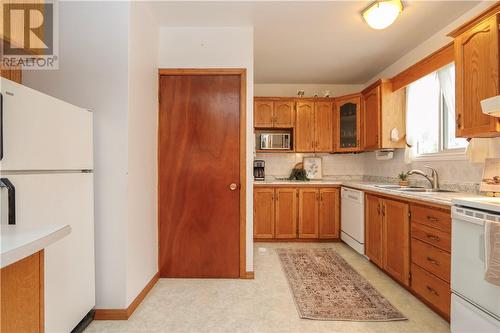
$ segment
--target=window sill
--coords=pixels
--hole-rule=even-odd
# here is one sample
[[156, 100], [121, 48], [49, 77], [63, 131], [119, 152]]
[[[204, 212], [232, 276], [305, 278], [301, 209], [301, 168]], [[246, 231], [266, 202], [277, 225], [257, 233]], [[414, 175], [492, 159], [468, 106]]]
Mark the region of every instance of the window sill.
[[412, 160], [414, 162], [421, 162], [442, 161], [463, 161], [467, 160], [467, 155], [466, 157], [465, 149], [460, 149], [457, 151], [436, 153], [419, 155], [413, 157]]

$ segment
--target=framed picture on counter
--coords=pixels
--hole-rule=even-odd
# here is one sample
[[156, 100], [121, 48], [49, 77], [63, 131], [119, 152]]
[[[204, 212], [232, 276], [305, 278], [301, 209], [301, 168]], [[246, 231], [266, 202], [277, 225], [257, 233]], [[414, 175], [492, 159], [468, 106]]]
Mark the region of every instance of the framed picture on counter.
[[480, 187], [480, 192], [489, 192], [500, 193], [500, 158], [492, 158], [490, 159], [486, 159], [484, 168], [483, 175]]

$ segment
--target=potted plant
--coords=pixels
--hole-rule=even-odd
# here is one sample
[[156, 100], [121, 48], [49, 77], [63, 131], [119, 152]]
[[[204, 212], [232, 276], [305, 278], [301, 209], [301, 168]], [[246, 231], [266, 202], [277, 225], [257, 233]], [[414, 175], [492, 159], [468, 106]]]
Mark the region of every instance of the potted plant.
[[402, 172], [398, 175], [399, 181], [399, 185], [402, 186], [409, 186], [408, 174], [406, 172]]

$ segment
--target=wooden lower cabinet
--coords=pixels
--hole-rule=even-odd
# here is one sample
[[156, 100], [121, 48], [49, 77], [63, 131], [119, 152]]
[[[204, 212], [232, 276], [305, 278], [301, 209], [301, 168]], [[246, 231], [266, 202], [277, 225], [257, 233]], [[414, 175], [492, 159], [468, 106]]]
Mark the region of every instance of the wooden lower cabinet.
[[312, 188], [305, 188], [303, 189], [299, 189], [299, 222], [298, 220], [299, 225], [298, 232], [299, 238], [319, 238], [319, 190]]
[[254, 238], [274, 238], [275, 221], [275, 195], [274, 188], [254, 188]]
[[409, 237], [410, 233], [409, 220], [409, 207], [408, 203], [385, 199], [383, 202], [382, 212], [384, 224], [383, 223], [384, 248], [384, 269], [397, 280], [401, 282], [405, 285], [409, 286], [410, 272], [410, 252]]
[[430, 306], [446, 319], [450, 318], [451, 290], [450, 285], [451, 261], [451, 214], [449, 209], [443, 209], [416, 204], [412, 203], [410, 207], [411, 217], [411, 289]]
[[255, 186], [254, 191], [254, 239], [274, 239], [290, 240], [299, 239], [308, 240], [321, 239], [326, 240], [339, 238], [340, 232], [340, 192], [338, 187], [324, 187], [320, 188], [308, 187], [297, 188], [281, 187], [267, 187]]
[[372, 261], [389, 275], [406, 287], [444, 318], [449, 320], [450, 314], [451, 291], [450, 286], [451, 232], [451, 217], [450, 210], [425, 204], [395, 200], [386, 197], [366, 193], [365, 198], [365, 253]]
[[376, 264], [383, 269], [395, 279], [404, 285], [409, 286], [410, 269], [409, 222], [409, 203], [392, 200], [371, 195], [366, 195], [365, 212], [366, 238], [366, 247], [365, 254]]
[[340, 192], [338, 188], [325, 188], [320, 190], [319, 218], [319, 238], [340, 238], [340, 222], [339, 218], [340, 212]]
[[276, 198], [275, 213], [275, 238], [295, 238], [297, 235], [297, 190], [294, 188], [276, 188], [275, 191]]
[[383, 267], [383, 233], [381, 207], [382, 201], [379, 197], [367, 194], [365, 198], [365, 253], [370, 259], [374, 263], [380, 267]]
[[43, 251], [41, 251], [1, 269], [0, 272], [1, 287], [0, 316], [0, 332], [44, 333], [44, 286]]

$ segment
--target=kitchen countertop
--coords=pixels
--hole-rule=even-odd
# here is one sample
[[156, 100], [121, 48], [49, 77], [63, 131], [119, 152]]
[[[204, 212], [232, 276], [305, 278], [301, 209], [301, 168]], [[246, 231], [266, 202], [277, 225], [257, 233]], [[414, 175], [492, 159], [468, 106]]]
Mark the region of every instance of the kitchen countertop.
[[281, 185], [294, 186], [343, 186], [365, 191], [367, 191], [420, 201], [427, 202], [439, 205], [451, 206], [454, 199], [480, 198], [485, 197], [477, 194], [462, 192], [414, 192], [410, 193], [391, 189], [376, 187], [376, 185], [392, 185], [385, 183], [377, 183], [352, 180], [344, 180], [328, 179], [309, 181], [297, 181], [281, 180], [273, 178], [270, 178], [263, 181], [254, 181], [254, 186], [277, 186]]
[[39, 251], [70, 234], [72, 228], [68, 225], [60, 225], [33, 227], [29, 227], [17, 225], [1, 225], [0, 234], [1, 232], [1, 238], [0, 269], [31, 255]]

